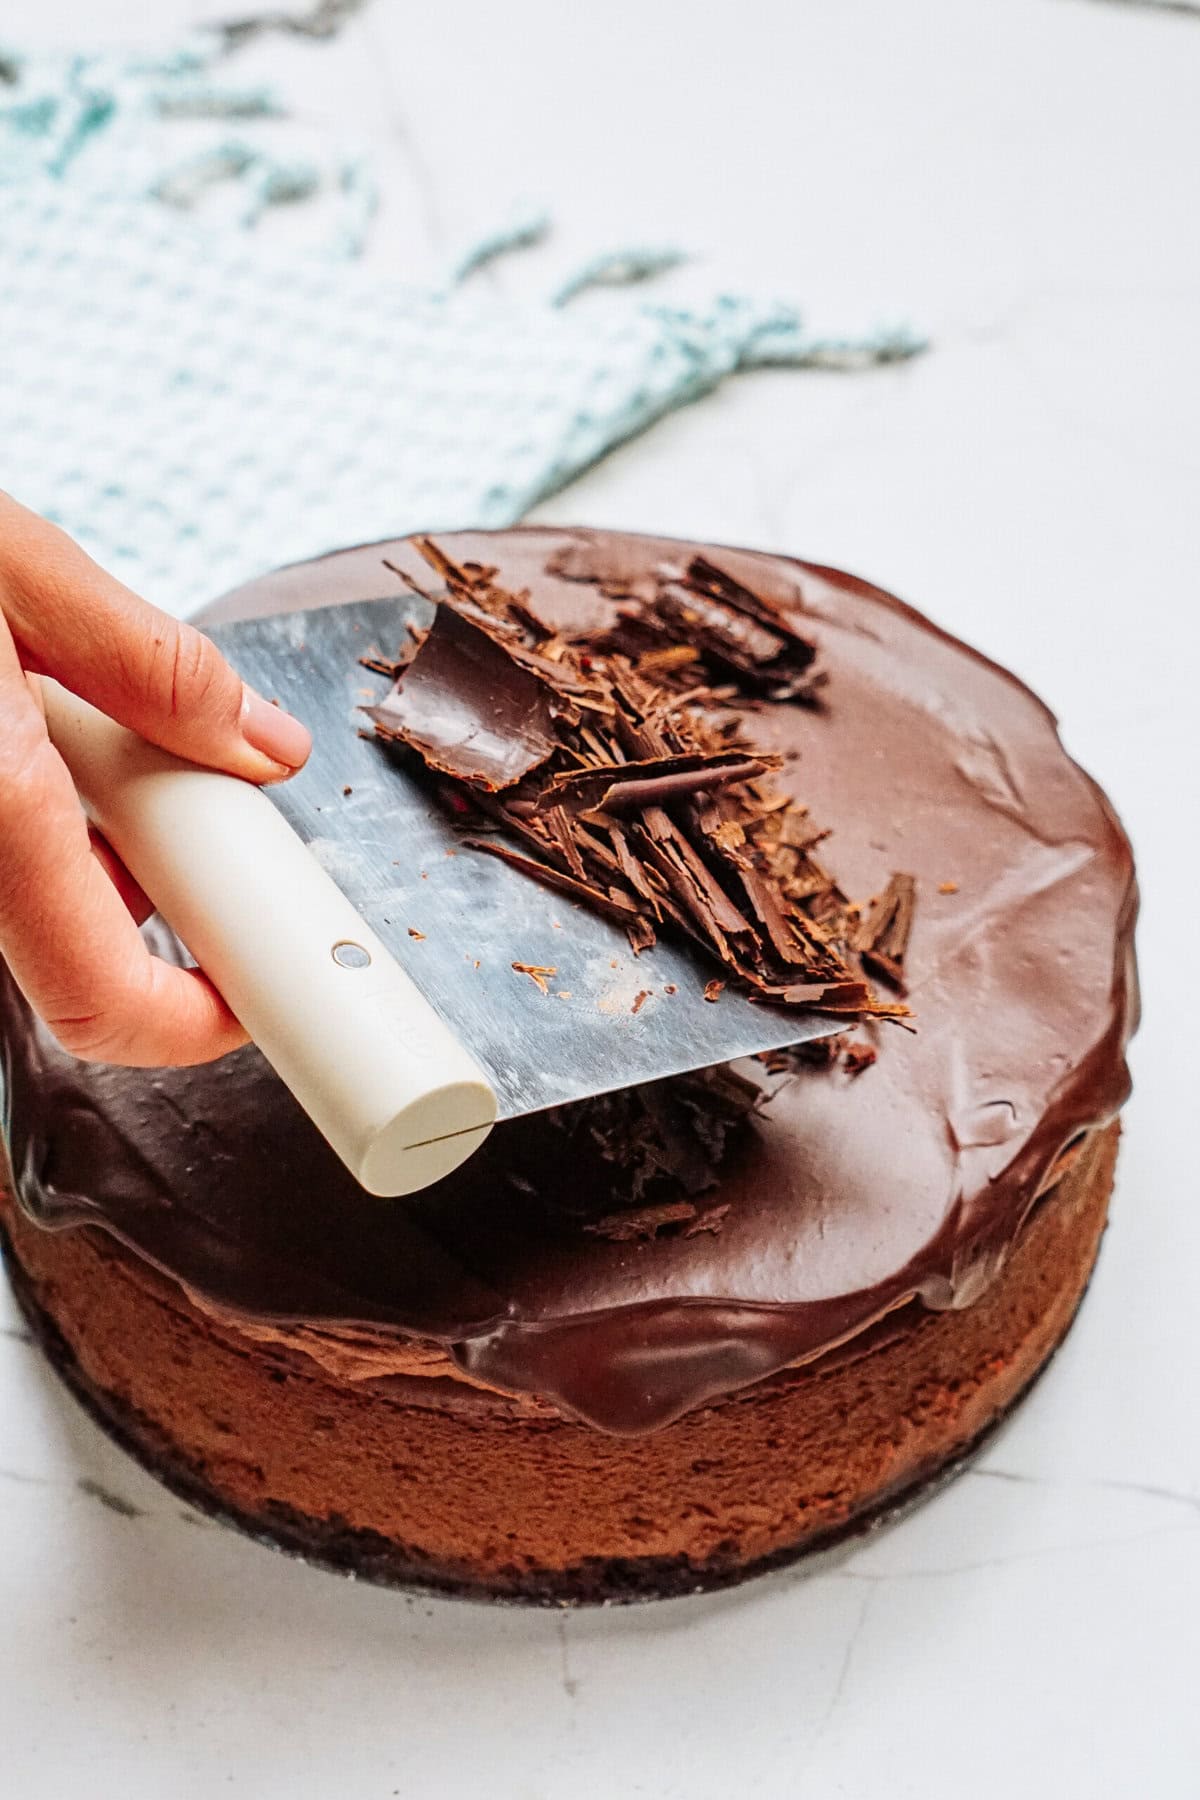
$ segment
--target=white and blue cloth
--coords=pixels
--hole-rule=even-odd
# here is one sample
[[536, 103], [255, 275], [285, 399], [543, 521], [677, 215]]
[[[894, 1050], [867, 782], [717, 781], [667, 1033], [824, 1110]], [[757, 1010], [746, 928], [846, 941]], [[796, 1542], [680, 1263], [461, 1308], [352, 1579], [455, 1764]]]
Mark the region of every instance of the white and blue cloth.
[[[566, 303], [581, 286], [640, 277], [676, 260], [657, 248], [600, 259], [543, 304], [514, 304], [462, 279], [490, 255], [540, 236], [545, 221], [521, 216], [464, 255], [443, 289], [422, 291], [383, 281], [359, 260], [374, 203], [368, 163], [325, 139], [279, 142], [283, 103], [270, 89], [237, 85], [221, 37], [204, 33], [159, 53], [29, 56], [0, 51], [0, 485], [67, 528], [111, 571], [177, 614], [266, 569], [350, 543], [414, 530], [506, 526], [614, 446], [746, 366], [872, 363], [911, 356], [922, 344], [902, 328], [844, 341], [810, 334], [793, 308], [726, 295], [687, 310], [621, 294], [582, 315]], [[265, 242], [252, 226], [277, 201], [325, 197], [301, 246]]]

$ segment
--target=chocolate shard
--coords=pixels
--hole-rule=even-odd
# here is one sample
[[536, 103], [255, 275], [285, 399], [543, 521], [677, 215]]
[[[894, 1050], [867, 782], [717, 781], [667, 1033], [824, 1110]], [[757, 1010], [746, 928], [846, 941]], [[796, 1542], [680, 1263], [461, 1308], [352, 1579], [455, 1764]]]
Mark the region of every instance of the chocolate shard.
[[381, 703], [366, 710], [380, 738], [403, 741], [433, 769], [493, 792], [510, 787], [550, 758], [559, 744], [552, 713], [541, 682], [514, 664], [493, 638], [450, 607], [439, 607], [428, 635], [399, 681]]
[[698, 1210], [692, 1202], [682, 1200], [655, 1204], [610, 1214], [583, 1226], [586, 1233], [616, 1242], [652, 1241], [664, 1228], [696, 1220]]
[[[654, 945], [659, 928], [679, 930], [697, 940], [722, 967], [704, 991], [712, 1002], [731, 979], [764, 1002], [860, 1016], [904, 1016], [902, 1004], [879, 1001], [862, 973], [865, 966], [897, 987], [914, 904], [911, 879], [897, 875], [866, 909], [855, 908], [812, 851], [826, 834], [772, 777], [781, 758], [749, 740], [731, 704], [750, 694], [778, 698], [809, 672], [814, 652], [780, 603], [758, 596], [705, 558], [653, 572], [653, 593], [643, 583], [607, 608], [601, 628], [568, 632], [533, 592], [509, 592], [490, 566], [456, 561], [426, 538], [416, 545], [445, 590], [433, 596], [434, 622], [404, 664], [391, 694], [369, 713], [381, 738], [403, 741], [450, 781], [442, 795], [455, 811], [482, 811], [505, 835], [465, 840], [622, 925], [635, 953]], [[737, 677], [730, 686], [695, 680], [697, 660]]]
[[844, 1032], [821, 1039], [813, 1040], [787, 1048], [759, 1053], [755, 1058], [773, 1075], [793, 1074], [802, 1070], [829, 1070], [839, 1067], [851, 1079], [876, 1063], [878, 1053], [874, 1045], [865, 1041], [849, 1039]]
[[804, 987], [799, 986], [787, 991], [789, 1004], [806, 1004], [823, 1013], [852, 1016], [858, 1015], [884, 1019], [907, 1020], [910, 1015], [909, 1008], [900, 1002], [890, 1003], [879, 999], [873, 992], [866, 981], [856, 984], [852, 983], [826, 987], [818, 998], [810, 990], [806, 1000]]
[[706, 1233], [718, 1236], [723, 1228], [725, 1219], [731, 1210], [730, 1203], [722, 1203], [707, 1208], [686, 1225], [682, 1234], [687, 1239]]
[[552, 776], [549, 787], [536, 799], [535, 808], [540, 811], [561, 807], [573, 812], [590, 811], [627, 812], [687, 797], [691, 794], [750, 779], [780, 765], [778, 757], [748, 757], [738, 752], [717, 752], [705, 754], [675, 755], [590, 769], [576, 770]]
[[634, 658], [639, 669], [687, 678], [697, 659], [734, 681], [735, 690], [812, 704], [818, 696], [824, 677], [812, 669], [817, 647], [794, 623], [793, 609], [777, 600], [755, 593], [706, 557], [694, 556], [684, 567], [667, 563], [655, 569], [616, 563], [610, 557], [596, 557], [587, 542], [577, 542], [555, 553], [547, 572], [587, 585], [617, 605], [608, 634], [608, 646]]
[[[692, 1202], [715, 1186], [732, 1156], [747, 1142], [755, 1113], [765, 1097], [765, 1087], [726, 1064], [634, 1088], [617, 1090], [543, 1115], [557, 1147], [550, 1163], [562, 1173], [539, 1196], [560, 1222], [611, 1241], [628, 1242], [719, 1230], [730, 1207], [717, 1205], [701, 1212]], [[617, 1193], [626, 1201], [619, 1211], [613, 1206]]]
[[635, 955], [653, 946], [657, 940], [655, 929], [647, 919], [639, 916], [627, 922], [625, 928], [629, 944]]
[[786, 640], [781, 634], [758, 623], [755, 619], [710, 598], [702, 591], [676, 584], [667, 584], [659, 589], [655, 603], [657, 617], [677, 627], [703, 652], [707, 651], [741, 671], [755, 671], [777, 660], [785, 649]]
[[793, 656], [812, 662], [816, 653], [814, 644], [796, 630], [784, 608], [753, 592], [706, 557], [697, 555], [688, 563], [685, 580], [689, 586], [716, 599], [773, 631], [780, 633], [793, 644]]
[[841, 1058], [842, 1066], [848, 1075], [855, 1076], [874, 1064], [877, 1059], [877, 1049], [870, 1043], [855, 1040], [845, 1046]]
[[544, 995], [549, 993], [548, 978], [555, 976], [558, 968], [551, 966], [529, 964], [519, 961], [514, 961], [510, 964], [514, 972], [524, 975], [531, 979]]
[[909, 873], [893, 873], [885, 889], [871, 900], [851, 938], [851, 947], [858, 951], [865, 967], [902, 994], [904, 989], [903, 964], [915, 912], [915, 880]]
[[616, 916], [623, 925], [637, 915], [636, 904], [609, 891], [579, 881], [520, 853], [499, 840], [467, 838], [463, 840], [466, 847], [497, 857], [559, 892], [578, 900], [609, 916]]

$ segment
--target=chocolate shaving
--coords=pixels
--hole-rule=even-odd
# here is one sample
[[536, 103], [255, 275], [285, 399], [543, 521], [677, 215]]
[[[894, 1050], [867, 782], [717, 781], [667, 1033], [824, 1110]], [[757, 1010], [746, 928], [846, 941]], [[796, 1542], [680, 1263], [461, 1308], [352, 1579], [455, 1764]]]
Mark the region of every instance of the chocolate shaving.
[[697, 1208], [688, 1200], [662, 1203], [607, 1215], [596, 1221], [583, 1225], [583, 1230], [590, 1235], [601, 1236], [615, 1242], [648, 1241], [656, 1237], [664, 1227], [695, 1220], [697, 1216]]
[[861, 1040], [851, 1040], [844, 1034], [838, 1034], [788, 1047], [757, 1053], [755, 1058], [772, 1074], [790, 1074], [802, 1069], [829, 1070], [839, 1066], [850, 1078], [857, 1075], [877, 1061], [877, 1051], [873, 1045]]
[[532, 965], [513, 960], [511, 967], [516, 972], [528, 976], [545, 995], [549, 992], [547, 978], [557, 974], [557, 968], [552, 966]]
[[697, 661], [707, 665], [719, 680], [733, 680], [736, 692], [813, 703], [824, 678], [812, 672], [816, 645], [795, 627], [791, 609], [752, 591], [706, 558], [697, 555], [684, 567], [664, 565], [650, 571], [637, 561], [624, 568], [607, 563], [599, 576], [586, 544], [572, 544], [557, 552], [548, 563], [548, 573], [592, 586], [617, 603], [607, 640], [589, 623], [597, 645], [631, 656], [640, 671], [685, 676]]
[[[783, 637], [700, 592], [678, 584], [666, 584], [658, 590], [653, 617], [655, 626], [667, 625], [685, 633], [701, 654], [742, 674], [756, 673], [778, 662], [785, 649], [786, 641]], [[648, 623], [646, 611], [637, 614], [640, 623]]]
[[615, 780], [613, 767], [572, 771], [556, 775], [535, 803], [535, 810], [544, 811], [559, 805], [571, 811], [605, 811], [619, 813], [668, 802], [756, 777], [779, 765], [778, 757], [746, 757], [738, 752], [719, 752], [703, 755], [660, 756], [650, 761], [621, 764]]
[[582, 883], [515, 850], [498, 840], [467, 838], [462, 841], [467, 847], [495, 856], [539, 880], [545, 885], [585, 904], [623, 924], [631, 923], [637, 914], [636, 904], [617, 893]]
[[899, 992], [904, 993], [903, 963], [911, 931], [915, 907], [915, 880], [910, 874], [893, 873], [884, 891], [870, 901], [863, 917], [851, 937], [851, 947], [859, 952], [865, 967]]
[[[703, 1210], [690, 1203], [717, 1185], [725, 1168], [745, 1139], [764, 1092], [763, 1087], [727, 1064], [642, 1086], [618, 1090], [542, 1114], [549, 1131], [539, 1139], [538, 1161], [517, 1169], [524, 1190], [536, 1196], [545, 1209], [549, 1223], [619, 1242], [717, 1232], [730, 1206], [718, 1204]], [[618, 1210], [615, 1196], [623, 1196], [629, 1203]]]
[[[540, 615], [535, 596], [502, 588], [492, 567], [455, 561], [430, 539], [415, 544], [442, 584], [431, 624], [382, 703], [368, 710], [379, 737], [414, 750], [444, 781], [443, 795], [456, 813], [482, 813], [506, 835], [464, 840], [623, 926], [635, 952], [652, 947], [661, 928], [687, 933], [723, 965], [704, 993], [713, 1002], [730, 979], [764, 1002], [864, 1016], [902, 1016], [906, 1008], [875, 996], [862, 968], [898, 987], [913, 907], [912, 878], [897, 875], [865, 909], [854, 907], [812, 852], [825, 834], [771, 778], [781, 759], [748, 740], [732, 703], [749, 696], [800, 697], [816, 652], [782, 604], [756, 594], [705, 558], [655, 572], [652, 592], [641, 579], [607, 610], [608, 624], [571, 637]], [[698, 665], [733, 684], [695, 681]]]
[[697, 1216], [684, 1230], [682, 1235], [688, 1239], [707, 1232], [717, 1236], [722, 1229], [724, 1221], [731, 1209], [730, 1203], [722, 1203], [708, 1208]]

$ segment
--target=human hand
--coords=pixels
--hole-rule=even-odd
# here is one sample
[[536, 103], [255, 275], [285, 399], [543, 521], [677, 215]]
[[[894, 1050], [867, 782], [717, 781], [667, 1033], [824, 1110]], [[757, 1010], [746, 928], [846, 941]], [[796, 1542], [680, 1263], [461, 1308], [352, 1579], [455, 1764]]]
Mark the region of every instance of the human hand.
[[284, 779], [304, 764], [312, 744], [305, 726], [246, 687], [205, 636], [143, 601], [101, 569], [65, 534], [0, 492], [0, 953], [20, 988], [66, 1050], [80, 1058], [137, 1066], [181, 1065], [212, 1060], [246, 1042], [246, 1034], [210, 982], [198, 970], [181, 970], [151, 955], [136, 927], [153, 910], [111, 849], [90, 828], [65, 765], [46, 734], [38, 677], [47, 674], [124, 725], [177, 756], [260, 784]]

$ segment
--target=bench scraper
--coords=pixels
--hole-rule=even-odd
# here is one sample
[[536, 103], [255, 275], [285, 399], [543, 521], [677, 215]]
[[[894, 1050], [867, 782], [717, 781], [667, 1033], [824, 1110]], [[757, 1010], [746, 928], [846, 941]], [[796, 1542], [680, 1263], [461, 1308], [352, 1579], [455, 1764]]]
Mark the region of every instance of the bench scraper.
[[[730, 985], [714, 1005], [703, 997], [716, 965], [686, 944], [663, 940], [635, 957], [621, 928], [497, 860], [464, 848], [430, 778], [362, 735], [362, 709], [387, 689], [358, 665], [370, 650], [392, 652], [431, 610], [418, 598], [392, 597], [219, 626], [209, 633], [245, 680], [295, 713], [313, 730], [314, 750], [303, 772], [270, 791], [181, 761], [148, 744], [46, 680], [47, 723], [90, 815], [292, 1093], [365, 1189], [382, 1196], [415, 1192], [445, 1175], [478, 1148], [496, 1121], [835, 1033], [846, 1021], [754, 1003]], [[546, 992], [514, 963], [546, 970]]]

